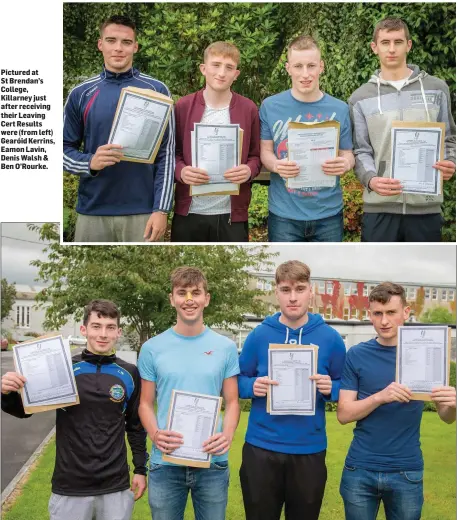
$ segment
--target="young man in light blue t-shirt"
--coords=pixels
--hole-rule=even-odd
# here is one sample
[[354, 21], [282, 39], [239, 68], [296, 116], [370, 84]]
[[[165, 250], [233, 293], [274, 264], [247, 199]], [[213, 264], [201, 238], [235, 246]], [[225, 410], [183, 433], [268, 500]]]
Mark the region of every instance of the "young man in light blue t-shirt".
[[[139, 412], [142, 423], [153, 442], [149, 475], [149, 503], [154, 520], [183, 520], [189, 489], [192, 497], [196, 520], [225, 520], [229, 478], [228, 453], [239, 419], [239, 413], [237, 376], [239, 372], [238, 354], [235, 344], [227, 338], [214, 332], [203, 324], [203, 314], [210, 301], [206, 278], [198, 268], [183, 267], [175, 270], [171, 277], [172, 292], [169, 299], [177, 314], [177, 322], [175, 326], [146, 342], [141, 349], [138, 366], [142, 380], [141, 398]], [[212, 455], [211, 468], [196, 468], [164, 462], [161, 454], [170, 454], [182, 444], [182, 434], [166, 430], [168, 410], [173, 389], [218, 396], [222, 394], [225, 402], [224, 418], [218, 426], [217, 433], [203, 443], [204, 450]], [[157, 415], [153, 409], [157, 396]]]
[[[288, 49], [286, 69], [292, 81], [292, 88], [265, 99], [260, 108], [261, 134], [261, 161], [270, 172], [268, 232], [269, 240], [273, 242], [286, 241], [343, 241], [343, 202], [339, 177], [353, 168], [355, 162], [352, 150], [351, 123], [347, 104], [319, 90], [319, 77], [325, 68], [317, 42], [309, 36], [300, 36], [291, 42]], [[288, 122], [319, 122], [333, 120], [340, 122], [339, 154], [337, 158], [325, 161], [322, 165], [322, 169], [325, 174], [337, 177], [335, 187], [292, 189], [286, 187], [286, 179], [296, 177], [299, 173], [299, 167], [296, 162], [288, 160]]]
[[[376, 339], [353, 346], [348, 351], [341, 381], [337, 417], [343, 425], [355, 421], [354, 436], [345, 461], [340, 488], [340, 492], [344, 501], [346, 520], [375, 520], [382, 500], [387, 520], [420, 520], [423, 501], [423, 460], [420, 444], [420, 425], [424, 406], [422, 401], [411, 400], [412, 394], [408, 387], [395, 382], [396, 366], [396, 349], [398, 338], [398, 327], [403, 325], [410, 313], [403, 286], [384, 281], [369, 294], [370, 318], [377, 333]], [[440, 420], [452, 424], [456, 417], [456, 389], [449, 386], [441, 386], [432, 389], [431, 400], [435, 403]]]

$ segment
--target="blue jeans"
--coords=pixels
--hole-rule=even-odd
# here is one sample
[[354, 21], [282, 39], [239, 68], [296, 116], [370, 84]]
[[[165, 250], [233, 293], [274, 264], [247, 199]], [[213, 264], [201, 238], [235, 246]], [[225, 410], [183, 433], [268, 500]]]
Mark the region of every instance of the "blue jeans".
[[284, 218], [276, 215], [270, 212], [268, 218], [268, 238], [269, 242], [341, 242], [343, 239], [343, 213], [341, 212], [334, 216], [322, 219], [310, 221], [302, 221]]
[[420, 520], [423, 501], [423, 471], [380, 472], [363, 470], [345, 465], [342, 476], [340, 487], [340, 493], [344, 502], [346, 520], [376, 520], [381, 500], [383, 501], [386, 516], [386, 520]]
[[197, 468], [182, 466], [155, 464], [151, 463], [149, 474], [149, 486], [148, 497], [153, 520], [183, 520], [189, 490], [190, 490], [195, 514], [195, 520], [225, 520], [229, 479], [229, 470], [227, 461], [212, 463], [210, 468]]

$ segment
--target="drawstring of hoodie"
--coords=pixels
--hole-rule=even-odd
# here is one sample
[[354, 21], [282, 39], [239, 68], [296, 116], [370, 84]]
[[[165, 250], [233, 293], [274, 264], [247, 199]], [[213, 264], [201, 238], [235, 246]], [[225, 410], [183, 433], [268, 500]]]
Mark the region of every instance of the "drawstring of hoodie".
[[427, 116], [427, 122], [430, 122], [430, 116], [429, 114], [427, 102], [423, 85], [421, 78], [419, 76], [419, 79], [421, 90], [422, 95], [424, 103]]
[[[290, 328], [286, 327], [286, 335], [285, 344], [288, 344], [289, 336], [289, 329]], [[302, 345], [301, 344], [303, 328], [300, 328], [299, 335], [299, 337], [298, 344]]]
[[[422, 80], [420, 76], [418, 78], [420, 85], [422, 97], [424, 103], [425, 109], [427, 116], [427, 122], [431, 122], [426, 98]], [[378, 103], [378, 107], [380, 115], [384, 115], [383, 114], [381, 106], [381, 98], [380, 85], [381, 85], [379, 76], [377, 76], [377, 83], [378, 97], [377, 99]], [[406, 85], [408, 84], [408, 80], [405, 84]]]

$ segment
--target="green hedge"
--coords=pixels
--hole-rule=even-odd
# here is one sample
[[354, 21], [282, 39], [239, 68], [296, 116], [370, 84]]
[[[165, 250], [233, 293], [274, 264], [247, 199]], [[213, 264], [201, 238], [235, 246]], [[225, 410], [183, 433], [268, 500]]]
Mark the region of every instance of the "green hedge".
[[[387, 15], [399, 16], [405, 20], [410, 28], [413, 45], [408, 60], [446, 81], [451, 91], [452, 103], [455, 110], [455, 22], [456, 6], [452, 3], [220, 3], [192, 3], [182, 4], [168, 3], [64, 3], [64, 100], [72, 87], [100, 71], [102, 60], [96, 45], [99, 24], [111, 14], [125, 14], [133, 18], [138, 26], [140, 49], [135, 58], [135, 65], [145, 73], [153, 75], [168, 85], [175, 99], [198, 89], [204, 84], [198, 68], [204, 49], [209, 43], [218, 40], [233, 41], [241, 50], [240, 76], [234, 85], [234, 90], [250, 98], [259, 105], [265, 97], [289, 88], [289, 80], [284, 68], [286, 43], [300, 32], [311, 32], [320, 40], [326, 67], [321, 82], [323, 89], [333, 96], [346, 100], [354, 90], [367, 81], [378, 65], [377, 59], [369, 47], [374, 24]], [[345, 240], [360, 240], [361, 186], [351, 174], [343, 178], [345, 214]], [[445, 187], [443, 240], [455, 241], [455, 176]], [[259, 186], [254, 188], [253, 203], [249, 218], [251, 225], [265, 225], [267, 209], [266, 188]], [[74, 210], [74, 183], [66, 178], [64, 183], [66, 215], [65, 224], [67, 236], [71, 238], [75, 219]]]

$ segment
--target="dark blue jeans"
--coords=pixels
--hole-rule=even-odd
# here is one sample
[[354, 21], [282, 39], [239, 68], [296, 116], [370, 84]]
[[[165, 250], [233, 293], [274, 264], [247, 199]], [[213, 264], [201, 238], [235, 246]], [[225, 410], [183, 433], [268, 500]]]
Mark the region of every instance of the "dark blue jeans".
[[311, 221], [301, 221], [280, 217], [270, 212], [268, 219], [268, 238], [269, 242], [341, 242], [343, 239], [343, 213], [341, 212], [334, 216], [322, 219]]
[[345, 465], [340, 486], [340, 493], [344, 502], [346, 520], [376, 520], [381, 500], [383, 501], [386, 516], [386, 520], [420, 520], [423, 501], [423, 471], [411, 471], [385, 472], [369, 471]]
[[183, 466], [156, 464], [151, 463], [149, 474], [149, 485], [148, 498], [153, 520], [183, 520], [189, 489], [191, 494], [196, 520], [224, 520], [227, 503], [229, 478], [229, 470], [227, 461], [220, 462], [212, 463], [210, 468], [198, 468]]

